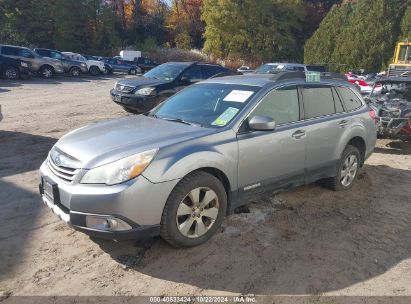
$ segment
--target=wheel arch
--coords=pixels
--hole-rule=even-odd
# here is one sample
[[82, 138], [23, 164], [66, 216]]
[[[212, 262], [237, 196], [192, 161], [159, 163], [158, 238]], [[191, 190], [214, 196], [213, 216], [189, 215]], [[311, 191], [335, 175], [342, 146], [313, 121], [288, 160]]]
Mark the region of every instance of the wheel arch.
[[55, 72], [55, 68], [51, 65], [46, 63], [47, 64], [44, 64], [40, 66], [39, 71], [40, 71], [45, 68], [48, 67], [52, 69], [53, 73]]
[[349, 140], [346, 146], [350, 145], [355, 147], [359, 150], [360, 154], [361, 160], [360, 159], [361, 167], [363, 165], [365, 160], [366, 146], [365, 139], [360, 136], [355, 136]]

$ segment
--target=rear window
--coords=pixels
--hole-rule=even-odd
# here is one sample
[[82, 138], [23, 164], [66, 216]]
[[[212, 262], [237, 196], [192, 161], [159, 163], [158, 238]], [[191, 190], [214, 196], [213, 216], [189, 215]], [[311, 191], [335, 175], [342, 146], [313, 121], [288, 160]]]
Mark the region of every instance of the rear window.
[[351, 89], [347, 88], [339, 87], [341, 88], [338, 88], [340, 94], [343, 100], [345, 107], [347, 111], [351, 111], [355, 110], [359, 108], [363, 105], [361, 100], [359, 98]]
[[304, 86], [302, 89], [303, 98], [305, 114], [306, 119], [312, 118], [319, 117], [327, 115], [335, 114], [335, 108], [333, 94], [330, 86]]

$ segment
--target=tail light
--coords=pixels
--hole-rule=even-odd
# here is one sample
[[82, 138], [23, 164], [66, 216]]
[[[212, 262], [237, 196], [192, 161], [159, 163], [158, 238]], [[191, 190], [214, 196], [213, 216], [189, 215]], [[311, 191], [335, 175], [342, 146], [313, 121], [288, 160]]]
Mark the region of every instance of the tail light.
[[373, 108], [369, 107], [369, 111], [368, 112], [370, 117], [375, 120], [376, 118], [376, 112]]

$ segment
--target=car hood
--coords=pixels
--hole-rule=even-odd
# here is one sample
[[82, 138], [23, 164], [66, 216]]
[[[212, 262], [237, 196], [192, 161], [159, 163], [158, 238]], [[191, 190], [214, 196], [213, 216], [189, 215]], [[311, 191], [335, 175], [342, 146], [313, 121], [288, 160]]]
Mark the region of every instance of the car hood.
[[81, 162], [81, 167], [88, 169], [103, 165], [128, 156], [147, 150], [161, 148], [173, 144], [217, 132], [216, 129], [204, 128], [153, 118], [142, 115], [137, 115], [93, 124], [73, 131], [65, 135], [56, 143], [55, 147], [62, 152]]
[[140, 76], [133, 79], [126, 79], [118, 81], [118, 84], [120, 84], [132, 87], [139, 87], [156, 86], [167, 83], [169, 82], [164, 80], [159, 79], [149, 78], [142, 76]]

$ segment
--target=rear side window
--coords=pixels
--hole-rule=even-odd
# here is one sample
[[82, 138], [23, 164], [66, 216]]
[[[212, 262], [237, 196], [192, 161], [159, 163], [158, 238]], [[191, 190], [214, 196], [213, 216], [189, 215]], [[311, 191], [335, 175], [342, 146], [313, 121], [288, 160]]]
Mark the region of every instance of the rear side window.
[[345, 107], [347, 110], [348, 111], [352, 111], [359, 108], [363, 105], [361, 100], [359, 98], [351, 89], [342, 87], [339, 87], [338, 89], [341, 96], [345, 105]]
[[304, 104], [305, 116], [307, 119], [329, 115], [335, 114], [335, 108], [333, 94], [330, 86], [304, 86], [302, 88], [303, 100]]
[[204, 79], [207, 79], [215, 75], [226, 71], [222, 68], [217, 66], [201, 66]]
[[295, 122], [300, 119], [300, 112], [298, 94], [296, 86], [292, 86], [288, 87], [285, 87], [278, 89], [272, 91], [265, 96], [254, 110], [249, 117], [249, 119], [257, 115], [268, 116], [272, 118], [278, 125], [288, 123]]
[[18, 56], [19, 54], [19, 49], [14, 47], [2, 47], [1, 52], [1, 53], [5, 55]]

